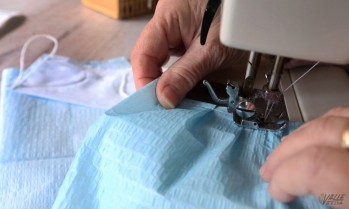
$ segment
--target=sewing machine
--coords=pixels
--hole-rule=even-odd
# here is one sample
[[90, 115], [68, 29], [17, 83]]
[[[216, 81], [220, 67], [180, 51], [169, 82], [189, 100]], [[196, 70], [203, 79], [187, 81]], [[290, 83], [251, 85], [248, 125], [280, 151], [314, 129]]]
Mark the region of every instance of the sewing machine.
[[[349, 2], [345, 0], [330, 2], [326, 0], [308, 1], [295, 0], [291, 1], [283, 0], [223, 0], [220, 38], [222, 43], [230, 47], [251, 51], [247, 65], [246, 74], [243, 82], [238, 83], [228, 82], [226, 87], [227, 99], [221, 99], [217, 96], [213, 87], [207, 81], [203, 81], [215, 103], [226, 106], [228, 112], [232, 113], [235, 122], [243, 126], [256, 128], [275, 129], [281, 129], [286, 126], [288, 120], [309, 120], [321, 114], [331, 107], [349, 104], [349, 76], [344, 70], [333, 66], [318, 67], [314, 64], [315, 81], [311, 81], [304, 71], [309, 71], [310, 66], [284, 72], [285, 58], [319, 61], [323, 63], [344, 64], [349, 64], [349, 16], [347, 10]], [[203, 19], [201, 38], [201, 43], [204, 44], [213, 18], [221, 3], [221, 0], [209, 0]], [[271, 70], [266, 73], [264, 85], [260, 89], [255, 88], [256, 78], [262, 53], [270, 54], [275, 56]], [[302, 81], [299, 86], [297, 82], [302, 75]], [[320, 110], [315, 113], [311, 112], [312, 108]], [[318, 91], [318, 95], [313, 94]]]

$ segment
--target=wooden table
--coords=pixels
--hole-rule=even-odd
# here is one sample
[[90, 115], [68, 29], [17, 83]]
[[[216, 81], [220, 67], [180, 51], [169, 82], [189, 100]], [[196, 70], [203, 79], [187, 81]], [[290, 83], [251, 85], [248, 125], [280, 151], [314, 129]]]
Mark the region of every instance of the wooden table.
[[[59, 48], [57, 54], [70, 57], [76, 60], [83, 61], [105, 59], [121, 56], [129, 57], [131, 50], [141, 31], [151, 17], [150, 15], [133, 18], [125, 20], [115, 20], [87, 8], [82, 5], [79, 0], [51, 0], [47, 1], [41, 0], [0, 0], [0, 9], [21, 12], [26, 18], [24, 23], [0, 38], [0, 70], [9, 67], [18, 67], [20, 51], [23, 45], [27, 39], [36, 34], [49, 34], [57, 38], [59, 42]], [[29, 48], [26, 59], [27, 66], [44, 53], [48, 53], [52, 47], [52, 43], [46, 40], [38, 40]]]

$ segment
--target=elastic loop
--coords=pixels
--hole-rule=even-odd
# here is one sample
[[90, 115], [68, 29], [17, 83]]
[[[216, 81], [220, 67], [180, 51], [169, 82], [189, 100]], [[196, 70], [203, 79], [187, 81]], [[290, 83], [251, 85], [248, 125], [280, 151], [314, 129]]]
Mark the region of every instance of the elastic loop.
[[122, 98], [127, 98], [129, 95], [130, 94], [126, 92], [126, 88], [127, 78], [129, 75], [130, 71], [126, 71], [123, 75], [121, 79], [121, 82], [119, 88], [119, 93]]
[[22, 48], [20, 55], [20, 71], [18, 76], [12, 85], [12, 88], [16, 88], [21, 85], [23, 81], [29, 77], [32, 72], [29, 72], [25, 77], [24, 74], [25, 58], [27, 50], [30, 44], [35, 40], [41, 38], [45, 38], [52, 41], [54, 44], [53, 48], [48, 56], [45, 57], [43, 61], [44, 62], [49, 58], [53, 57], [56, 53], [58, 49], [59, 44], [57, 39], [54, 37], [50, 35], [44, 34], [38, 34], [40, 35], [35, 35], [29, 38], [25, 43]]

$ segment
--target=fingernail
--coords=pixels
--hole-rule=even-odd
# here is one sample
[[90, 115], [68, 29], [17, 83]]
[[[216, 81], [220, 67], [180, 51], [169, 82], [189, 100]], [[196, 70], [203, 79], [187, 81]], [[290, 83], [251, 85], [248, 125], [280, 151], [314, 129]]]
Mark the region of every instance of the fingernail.
[[165, 87], [161, 93], [160, 99], [159, 100], [160, 102], [165, 108], [170, 109], [174, 108], [178, 102], [179, 101], [178, 97], [176, 93], [172, 87], [168, 85], [168, 86]]

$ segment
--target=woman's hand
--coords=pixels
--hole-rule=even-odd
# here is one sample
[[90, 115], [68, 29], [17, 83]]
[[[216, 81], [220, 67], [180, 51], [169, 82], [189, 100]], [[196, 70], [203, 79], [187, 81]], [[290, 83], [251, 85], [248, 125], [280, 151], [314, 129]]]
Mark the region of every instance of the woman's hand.
[[[188, 91], [192, 88], [202, 79], [211, 72], [220, 69], [232, 68], [233, 65], [243, 61], [247, 54], [224, 46], [219, 42], [219, 32], [221, 12], [219, 8], [211, 26], [205, 46], [200, 45], [200, 34], [202, 19], [206, 7], [207, 1], [197, 0], [159, 0], [154, 16], [143, 31], [132, 51], [131, 58], [136, 88], [140, 88], [160, 76], [156, 89], [159, 102], [166, 108], [173, 108], [181, 101]], [[171, 55], [177, 55], [182, 57], [175, 63], [163, 74], [161, 68], [166, 62]]]
[[282, 142], [268, 158], [260, 171], [261, 175], [265, 180], [270, 182], [269, 189], [271, 196], [280, 201], [285, 202], [291, 201], [297, 196], [302, 195], [311, 194], [322, 199], [326, 204], [326, 197], [332, 194], [338, 197], [342, 196], [343, 203], [339, 205], [332, 205], [328, 201], [329, 205], [338, 208], [349, 208], [349, 150], [341, 148], [342, 135], [344, 131], [349, 129], [349, 106], [333, 109], [324, 115], [312, 121], [306, 123], [289, 135], [284, 138]]

